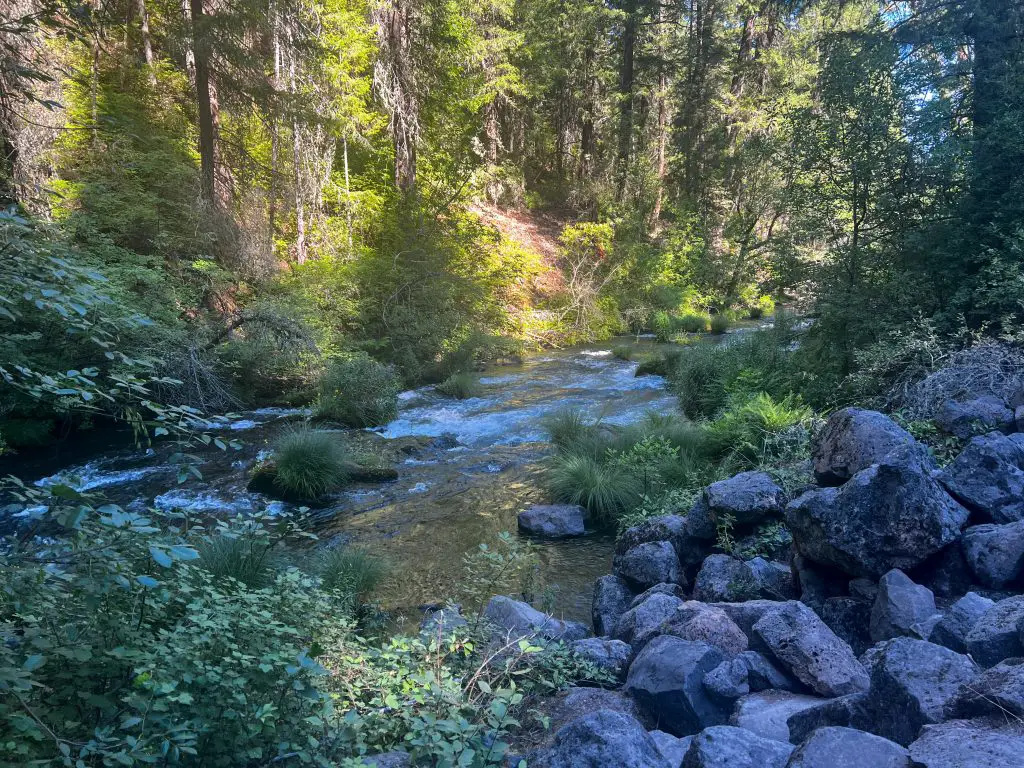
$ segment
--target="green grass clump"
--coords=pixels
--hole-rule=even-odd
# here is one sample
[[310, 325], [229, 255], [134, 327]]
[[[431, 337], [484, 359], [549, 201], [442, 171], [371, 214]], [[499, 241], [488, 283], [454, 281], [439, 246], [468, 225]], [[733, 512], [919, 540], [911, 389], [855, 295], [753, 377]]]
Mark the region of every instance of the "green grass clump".
[[720, 335], [726, 333], [730, 326], [730, 320], [723, 312], [715, 315], [711, 318], [710, 327], [711, 333]]
[[682, 315], [677, 322], [679, 328], [683, 331], [689, 333], [698, 333], [707, 332], [711, 326], [711, 321], [708, 315], [704, 314], [691, 312]]
[[638, 505], [642, 497], [642, 491], [640, 479], [623, 468], [610, 463], [604, 463], [592, 456], [571, 453], [558, 455], [552, 462], [547, 475], [549, 488], [554, 498], [561, 502], [580, 505], [586, 508], [598, 524], [608, 524]]
[[297, 428], [280, 437], [274, 449], [276, 473], [274, 483], [286, 492], [308, 499], [316, 499], [342, 485], [348, 477], [347, 463], [347, 453], [333, 434], [308, 428]]
[[612, 348], [612, 354], [615, 358], [626, 361], [632, 360], [634, 353], [634, 349], [628, 345], [617, 345]]
[[661, 343], [666, 343], [671, 341], [675, 332], [675, 320], [667, 311], [659, 311], [653, 314], [651, 323], [652, 327], [652, 331], [655, 335], [657, 341]]
[[434, 389], [443, 395], [460, 400], [478, 396], [482, 390], [479, 380], [472, 374], [468, 373], [455, 373], [450, 376], [441, 383], [436, 385]]
[[357, 548], [341, 547], [323, 551], [318, 556], [315, 563], [315, 571], [321, 577], [322, 588], [340, 593], [345, 597], [346, 602], [355, 607], [361, 604], [387, 574], [387, 566], [382, 559]]
[[215, 535], [205, 540], [196, 547], [199, 554], [197, 564], [217, 578], [232, 578], [252, 589], [260, 589], [269, 585], [283, 564], [283, 560], [277, 552], [273, 550], [273, 544], [263, 537]]
[[318, 418], [329, 419], [351, 427], [359, 428], [380, 426], [397, 417], [397, 397], [401, 389], [401, 381], [394, 369], [361, 353], [332, 361], [320, 382], [319, 395], [314, 412]]
[[810, 415], [810, 410], [793, 397], [787, 397], [778, 402], [764, 392], [730, 406], [714, 421], [707, 428], [708, 435], [718, 453], [724, 455], [729, 454], [743, 466], [753, 466], [771, 457], [767, 455], [774, 444], [774, 437], [806, 420]]

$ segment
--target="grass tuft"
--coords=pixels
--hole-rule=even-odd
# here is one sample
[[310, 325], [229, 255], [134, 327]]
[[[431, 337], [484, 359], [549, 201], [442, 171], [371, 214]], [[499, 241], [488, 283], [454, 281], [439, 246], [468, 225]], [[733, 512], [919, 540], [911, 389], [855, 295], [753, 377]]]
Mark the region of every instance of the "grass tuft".
[[205, 540], [196, 546], [199, 556], [197, 564], [217, 578], [232, 578], [252, 589], [259, 589], [267, 586], [273, 581], [275, 573], [283, 566], [283, 560], [278, 553], [272, 550], [272, 544], [262, 537], [216, 535]]
[[354, 608], [363, 603], [387, 574], [387, 566], [382, 559], [357, 548], [341, 547], [323, 551], [318, 556], [315, 563], [315, 569], [322, 581], [323, 588], [341, 593]]
[[552, 462], [547, 475], [550, 491], [557, 501], [580, 505], [586, 508], [598, 524], [609, 524], [619, 516], [634, 508], [641, 501], [642, 489], [638, 478], [616, 465], [601, 462], [595, 457], [571, 453], [557, 456]]
[[482, 388], [477, 377], [470, 373], [454, 373], [439, 384], [435, 385], [435, 390], [443, 395], [460, 400], [478, 396], [481, 392]]
[[347, 453], [334, 434], [302, 427], [286, 432], [275, 445], [274, 454], [276, 470], [275, 484], [287, 492], [309, 499], [316, 499], [344, 484], [348, 477], [348, 471], [346, 467]]
[[628, 345], [617, 345], [612, 348], [612, 354], [615, 358], [626, 361], [632, 360], [634, 353], [634, 349]]
[[711, 333], [718, 335], [726, 333], [731, 324], [729, 319], [723, 312], [715, 315], [711, 318], [710, 327]]

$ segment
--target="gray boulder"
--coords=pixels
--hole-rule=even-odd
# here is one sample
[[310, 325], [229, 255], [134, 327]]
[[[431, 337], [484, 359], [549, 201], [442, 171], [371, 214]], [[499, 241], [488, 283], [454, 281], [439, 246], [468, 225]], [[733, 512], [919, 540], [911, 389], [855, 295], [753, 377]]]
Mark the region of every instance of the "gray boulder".
[[745, 651], [734, 658], [724, 661], [704, 676], [703, 685], [715, 700], [728, 707], [736, 700], [751, 693], [773, 689], [787, 691], [797, 691], [803, 689], [800, 685], [776, 667], [763, 655], [754, 651]]
[[961, 687], [958, 693], [947, 705], [947, 717], [967, 719], [984, 716], [1000, 716], [1015, 719], [1024, 725], [1024, 659], [1017, 658], [1005, 661], [985, 671], [980, 677]]
[[421, 621], [420, 630], [422, 635], [435, 638], [439, 637], [446, 638], [459, 630], [468, 626], [468, 622], [461, 613], [461, 607], [457, 605], [451, 605], [428, 612]]
[[715, 608], [722, 610], [740, 629], [748, 638], [751, 649], [766, 653], [771, 653], [768, 648], [753, 631], [754, 625], [766, 614], [796, 602], [797, 601], [779, 601], [760, 599], [739, 603], [714, 603], [709, 605]]
[[635, 719], [645, 726], [648, 724], [645, 716], [632, 698], [617, 691], [586, 687], [571, 687], [542, 701], [540, 708], [548, 717], [551, 732], [555, 732], [571, 722], [589, 714], [603, 710], [618, 712]]
[[660, 583], [679, 583], [681, 575], [680, 565], [675, 549], [668, 541], [641, 543], [620, 555], [616, 555], [613, 561], [614, 572], [635, 588], [643, 590]]
[[961, 528], [967, 520], [969, 513], [943, 490], [919, 461], [901, 459], [873, 465], [860, 471], [841, 488], [827, 488], [807, 492], [789, 504], [786, 510], [786, 519], [799, 552], [813, 561], [838, 568], [852, 575], [877, 578], [893, 568], [911, 569], [959, 538]]
[[822, 621], [841, 639], [850, 646], [855, 655], [861, 655], [872, 643], [870, 635], [871, 613], [872, 605], [866, 602], [848, 597], [834, 597], [826, 599], [818, 608], [817, 612]]
[[648, 732], [655, 742], [661, 754], [673, 768], [681, 768], [686, 753], [693, 739], [692, 735], [680, 738], [659, 730]]
[[819, 705], [823, 700], [818, 697], [781, 691], [768, 690], [743, 697], [737, 702], [730, 721], [732, 725], [749, 730], [762, 737], [784, 742], [790, 742], [788, 719], [800, 711]]
[[784, 768], [793, 749], [791, 745], [763, 738], [745, 729], [726, 726], [709, 727], [694, 737], [683, 761], [683, 768]]
[[719, 608], [697, 601], [687, 601], [678, 606], [676, 612], [662, 625], [662, 633], [672, 635], [685, 640], [705, 642], [717, 648], [725, 655], [732, 656], [748, 650], [748, 639], [739, 627]]
[[627, 607], [628, 610], [636, 607], [655, 594], [663, 594], [673, 596], [682, 600], [686, 600], [686, 592], [681, 585], [674, 583], [664, 583], [655, 585], [636, 596]]
[[1007, 723], [1004, 719], [956, 720], [924, 727], [916, 740], [908, 746], [913, 768], [1017, 768], [1021, 766], [1024, 753], [1024, 727], [1018, 724]]
[[792, 714], [787, 721], [790, 743], [801, 744], [816, 730], [827, 727], [851, 727], [858, 730], [870, 726], [866, 708], [868, 697], [866, 693], [859, 693], [830, 699], [820, 700], [818, 704], [800, 710]]
[[789, 602], [764, 614], [752, 627], [752, 631], [771, 652], [798, 680], [823, 696], [838, 696], [863, 690], [868, 687], [868, 678], [864, 669], [854, 656], [850, 647], [832, 632], [810, 608], [799, 602]]
[[1006, 432], [1012, 431], [1014, 424], [1014, 413], [1003, 400], [993, 395], [986, 395], [965, 401], [950, 400], [943, 404], [934, 420], [940, 429], [961, 439], [966, 439], [980, 431], [988, 431], [994, 429]]
[[650, 641], [630, 666], [624, 690], [635, 698], [656, 722], [658, 728], [677, 736], [690, 735], [710, 726], [724, 724], [726, 720], [726, 712], [710, 698], [702, 684], [704, 675], [723, 661], [722, 652], [705, 643], [684, 640], [671, 636], [659, 636]]
[[663, 625], [674, 616], [684, 601], [670, 594], [653, 593], [647, 599], [626, 611], [618, 621], [614, 636], [638, 649], [655, 636], [663, 633]]
[[1001, 589], [1010, 585], [1018, 585], [1024, 577], [1024, 520], [1018, 522], [999, 525], [987, 524], [969, 527], [963, 532], [962, 545], [966, 560], [978, 583], [994, 589]]
[[748, 471], [709, 485], [703, 490], [703, 500], [710, 515], [717, 521], [726, 516], [731, 517], [739, 527], [756, 524], [766, 517], [781, 515], [785, 504], [785, 493], [766, 472]]
[[960, 455], [944, 469], [939, 478], [950, 493], [968, 508], [980, 514], [984, 519], [997, 523], [1010, 523], [1024, 519], [1024, 447], [1020, 443], [997, 432], [974, 437]]
[[904, 745], [912, 743], [923, 724], [942, 722], [947, 703], [955, 696], [962, 686], [976, 679], [979, 673], [978, 667], [970, 658], [943, 647], [921, 640], [903, 637], [890, 640], [871, 650], [869, 662], [871, 681], [867, 702], [872, 732]]
[[757, 589], [760, 597], [775, 600], [788, 600], [797, 598], [795, 582], [791, 568], [785, 563], [770, 561], [760, 557], [755, 557], [745, 563], [753, 574]]
[[872, 641], [877, 642], [901, 636], [911, 636], [915, 634], [911, 629], [915, 625], [926, 621], [937, 613], [933, 593], [925, 587], [915, 584], [908, 576], [898, 569], [893, 569], [880, 578], [878, 593], [871, 612], [870, 621], [870, 634]]
[[792, 755], [786, 768], [910, 768], [909, 750], [900, 745], [876, 735], [844, 727], [826, 727], [816, 731]]
[[687, 575], [691, 574], [698, 567], [712, 545], [716, 535], [714, 524], [710, 517], [700, 520], [691, 513], [685, 516], [667, 515], [650, 519], [623, 532], [616, 541], [616, 555], [622, 555], [637, 545], [644, 543], [667, 541], [675, 548], [677, 556]]
[[625, 580], [613, 575], [607, 575], [596, 579], [592, 601], [592, 618], [595, 634], [600, 636], [613, 635], [620, 618], [629, 608], [634, 597], [634, 593]]
[[497, 635], [515, 637], [536, 636], [546, 639], [571, 641], [587, 637], [590, 633], [586, 626], [578, 622], [560, 620], [539, 611], [528, 604], [505, 596], [495, 596], [488, 603], [484, 611], [484, 616], [493, 626]]
[[970, 591], [960, 599], [954, 603], [935, 626], [927, 639], [931, 642], [947, 647], [959, 653], [968, 653], [966, 641], [968, 634], [978, 620], [995, 604], [992, 600]]
[[999, 601], [986, 611], [974, 624], [966, 636], [966, 644], [968, 652], [982, 667], [991, 667], [1005, 659], [1024, 655], [1024, 596], [1014, 596]]
[[586, 510], [579, 505], [560, 504], [556, 505], [533, 505], [518, 515], [518, 529], [525, 533], [550, 538], [563, 538], [580, 536], [585, 533]]
[[838, 485], [847, 481], [860, 471], [881, 461], [893, 451], [916, 443], [912, 435], [880, 412], [855, 408], [844, 408], [831, 414], [825, 425], [814, 438], [812, 445], [813, 471], [818, 482], [823, 485]]
[[572, 648], [575, 653], [601, 669], [606, 671], [618, 678], [624, 678], [632, 652], [631, 646], [624, 642], [604, 637], [579, 639], [572, 644]]
[[666, 515], [649, 519], [636, 526], [631, 527], [623, 532], [616, 541], [616, 554], [621, 555], [639, 544], [665, 541], [672, 542], [683, 533], [686, 525], [686, 517], [678, 515]]
[[609, 766], [620, 766], [624, 768], [669, 768], [669, 764], [661, 754], [655, 742], [637, 720], [624, 713], [607, 710], [599, 710], [579, 718], [564, 726], [556, 733], [550, 746], [530, 755], [527, 762], [533, 768], [605, 768]]
[[707, 602], [741, 602], [759, 597], [759, 586], [752, 570], [745, 562], [724, 554], [712, 554], [705, 559], [695, 580], [693, 596], [695, 600]]

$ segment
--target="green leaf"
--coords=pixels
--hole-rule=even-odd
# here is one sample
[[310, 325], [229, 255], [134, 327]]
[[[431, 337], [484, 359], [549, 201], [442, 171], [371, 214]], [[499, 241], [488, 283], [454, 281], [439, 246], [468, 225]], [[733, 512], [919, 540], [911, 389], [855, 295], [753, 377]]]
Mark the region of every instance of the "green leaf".
[[154, 546], [150, 546], [149, 550], [151, 557], [160, 565], [166, 568], [170, 568], [173, 562], [171, 557], [161, 549]]

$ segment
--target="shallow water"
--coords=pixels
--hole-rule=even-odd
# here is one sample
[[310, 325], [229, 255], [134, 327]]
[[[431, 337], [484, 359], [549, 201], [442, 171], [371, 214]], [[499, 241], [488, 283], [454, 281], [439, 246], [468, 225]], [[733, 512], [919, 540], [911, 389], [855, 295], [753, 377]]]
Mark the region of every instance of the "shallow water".
[[[426, 387], [401, 394], [399, 418], [375, 432], [402, 445], [396, 482], [349, 488], [316, 514], [322, 538], [349, 541], [384, 557], [390, 564], [390, 575], [377, 594], [384, 607], [412, 618], [421, 604], [458, 599], [464, 572], [462, 557], [505, 531], [516, 531], [516, 514], [531, 503], [549, 501], [542, 487], [542, 463], [549, 450], [542, 423], [544, 417], [564, 407], [577, 407], [612, 424], [637, 422], [649, 410], [669, 412], [677, 405], [659, 377], [634, 377], [637, 364], [612, 357], [609, 344], [536, 354], [515, 365], [496, 366], [481, 372], [482, 395], [462, 401], [445, 398]], [[245, 490], [249, 472], [281, 429], [309, 414], [299, 409], [262, 409], [237, 415], [229, 424], [231, 436], [243, 442], [241, 451], [196, 451], [197, 465], [203, 476], [178, 486], [172, 445], [157, 446], [156, 450], [119, 449], [61, 469], [38, 467], [38, 484], [65, 483], [81, 490], [100, 491], [111, 500], [132, 508], [154, 507], [199, 516], [222, 516], [287, 509], [287, 505]], [[610, 571], [613, 540], [593, 533], [575, 540], [535, 542], [543, 583], [554, 586], [552, 609], [565, 617], [589, 620], [593, 580]], [[641, 355], [658, 351], [651, 339], [619, 339], [614, 344], [629, 343]]]

